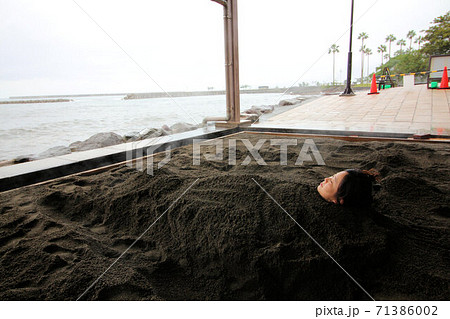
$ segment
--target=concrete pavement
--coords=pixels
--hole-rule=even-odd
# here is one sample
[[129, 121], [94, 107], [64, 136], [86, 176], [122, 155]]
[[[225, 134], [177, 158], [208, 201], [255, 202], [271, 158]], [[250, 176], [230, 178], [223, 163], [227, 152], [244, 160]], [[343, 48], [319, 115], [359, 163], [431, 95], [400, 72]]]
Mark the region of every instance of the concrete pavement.
[[425, 85], [416, 85], [410, 88], [399, 87], [381, 90], [380, 94], [368, 95], [366, 91], [358, 91], [354, 97], [341, 97], [337, 95], [328, 95], [308, 102], [288, 111], [270, 118], [261, 125], [270, 125], [297, 128], [340, 130], [426, 134], [450, 135], [450, 89], [437, 90], [427, 89]]

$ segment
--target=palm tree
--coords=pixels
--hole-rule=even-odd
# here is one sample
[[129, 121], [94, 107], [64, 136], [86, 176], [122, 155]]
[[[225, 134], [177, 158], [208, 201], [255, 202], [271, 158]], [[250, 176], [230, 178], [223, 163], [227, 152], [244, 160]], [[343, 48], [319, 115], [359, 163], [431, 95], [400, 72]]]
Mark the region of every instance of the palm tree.
[[362, 41], [360, 52], [361, 52], [361, 83], [363, 83], [363, 78], [364, 60], [364, 52], [365, 48], [364, 44], [364, 40], [368, 38], [368, 34], [364, 32], [362, 32], [358, 35], [358, 39], [361, 39]]
[[369, 78], [370, 73], [369, 75], [370, 68], [369, 70], [369, 58], [371, 54], [372, 56], [372, 50], [370, 48], [366, 48], [365, 50], [365, 54], [367, 57], [367, 75]]
[[363, 75], [364, 59], [364, 55], [366, 50], [366, 46], [364, 45], [360, 48], [359, 52], [360, 51], [362, 55], [361, 68], [362, 75], [361, 80], [361, 85], [363, 82]]
[[396, 37], [392, 34], [391, 34], [387, 36], [385, 40], [387, 42], [389, 42], [389, 58], [390, 60], [391, 52], [391, 42], [395, 41], [396, 39]]
[[338, 53], [339, 51], [339, 46], [335, 44], [333, 44], [329, 49], [329, 50], [328, 54], [332, 53], [333, 55], [333, 86], [335, 83], [335, 53]]
[[397, 45], [401, 46], [400, 47], [400, 53], [402, 53], [402, 46], [406, 45], [406, 41], [404, 39], [400, 39], [397, 41]]
[[383, 55], [385, 51], [386, 53], [387, 49], [386, 45], [381, 45], [377, 48], [377, 52], [380, 53], [381, 53], [381, 67], [383, 64]]
[[412, 41], [413, 37], [417, 36], [416, 35], [416, 32], [414, 30], [410, 30], [407, 34], [407, 38], [411, 39], [410, 40], [410, 45], [409, 49], [411, 50], [412, 45]]
[[419, 36], [415, 39], [414, 43], [418, 43], [418, 48], [420, 51], [420, 46], [423, 41], [424, 43], [424, 38], [423, 36]]

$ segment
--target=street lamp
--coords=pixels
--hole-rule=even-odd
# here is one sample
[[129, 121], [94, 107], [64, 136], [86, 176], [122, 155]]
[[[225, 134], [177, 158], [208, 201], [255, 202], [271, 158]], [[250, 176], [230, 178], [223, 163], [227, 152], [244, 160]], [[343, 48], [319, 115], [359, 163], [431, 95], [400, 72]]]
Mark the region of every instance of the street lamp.
[[340, 96], [354, 96], [355, 94], [351, 88], [351, 79], [352, 59], [352, 36], [353, 18], [353, 14], [354, 0], [351, 0], [351, 8], [350, 33], [349, 50], [348, 54], [347, 75], [347, 80], [346, 87], [344, 91]]

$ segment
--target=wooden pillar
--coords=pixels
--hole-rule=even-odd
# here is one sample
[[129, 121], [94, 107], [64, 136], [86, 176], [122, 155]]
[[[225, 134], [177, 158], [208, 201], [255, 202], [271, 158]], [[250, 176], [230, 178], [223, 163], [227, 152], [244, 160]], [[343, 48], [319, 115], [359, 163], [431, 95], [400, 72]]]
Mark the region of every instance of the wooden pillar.
[[[222, 5], [224, 9], [224, 31], [225, 53], [225, 64], [226, 86], [226, 108], [227, 114], [226, 118], [208, 117], [203, 121], [213, 120], [217, 121], [216, 126], [244, 125], [248, 125], [251, 122], [247, 120], [240, 122], [240, 99], [239, 76], [239, 65], [238, 42], [238, 7], [237, 0], [211, 0]], [[226, 122], [221, 121], [226, 120]]]
[[230, 69], [231, 67], [230, 77], [231, 75], [230, 84], [230, 96], [231, 100], [230, 109], [230, 122], [240, 122], [240, 99], [239, 76], [239, 66], [238, 43], [238, 17], [237, 0], [227, 0], [230, 16], [229, 22], [231, 31], [228, 35], [230, 38], [231, 48], [231, 52], [230, 60], [231, 64]]

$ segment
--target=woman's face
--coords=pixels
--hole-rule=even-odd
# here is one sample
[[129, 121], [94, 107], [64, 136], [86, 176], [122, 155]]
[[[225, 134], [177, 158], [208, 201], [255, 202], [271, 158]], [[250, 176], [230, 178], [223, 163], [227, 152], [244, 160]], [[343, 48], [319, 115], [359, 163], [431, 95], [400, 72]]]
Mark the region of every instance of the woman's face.
[[[349, 173], [345, 171], [341, 171], [330, 177], [325, 178], [323, 182], [321, 182], [317, 189], [320, 195], [326, 200], [330, 202], [332, 202], [336, 204], [338, 203], [337, 198], [337, 192], [342, 179]], [[343, 200], [341, 200], [339, 204], [343, 204]]]

